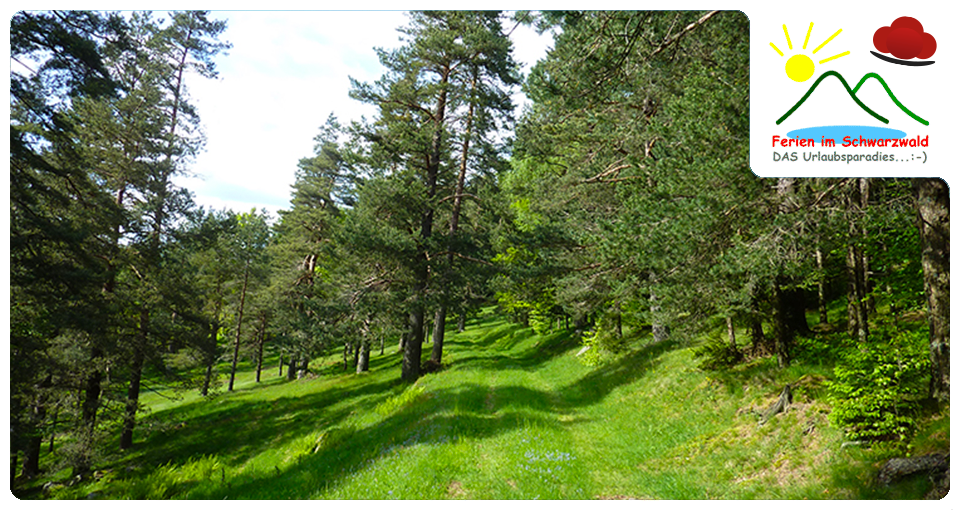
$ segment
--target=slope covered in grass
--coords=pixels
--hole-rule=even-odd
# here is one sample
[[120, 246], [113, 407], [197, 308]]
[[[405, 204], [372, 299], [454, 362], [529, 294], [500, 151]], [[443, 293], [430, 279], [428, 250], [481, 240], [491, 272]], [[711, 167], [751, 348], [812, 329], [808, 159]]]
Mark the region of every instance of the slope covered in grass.
[[[628, 352], [604, 366], [587, 367], [576, 358], [580, 343], [569, 331], [540, 335], [489, 313], [471, 322], [466, 333], [447, 333], [445, 370], [424, 376], [413, 385], [398, 382], [400, 356], [393, 352], [373, 357], [369, 374], [340, 373], [338, 355], [313, 363], [311, 378], [288, 382], [272, 371], [257, 385], [250, 371], [243, 373], [237, 391], [205, 399], [193, 397], [172, 403], [153, 398], [152, 413], [143, 421], [141, 440], [132, 452], [117, 456], [88, 484], [53, 489], [52, 497], [149, 498], [374, 498], [620, 499], [627, 498], [917, 498], [930, 486], [921, 476], [888, 489], [872, 483], [882, 453], [842, 447], [843, 435], [828, 424], [823, 384], [830, 367], [798, 365], [779, 371], [771, 359], [758, 359], [730, 371], [711, 373], [699, 370], [688, 343], [678, 339], [651, 346], [647, 335], [633, 338]], [[949, 417], [947, 412], [925, 426], [916, 449], [949, 448]], [[795, 404], [761, 426], [756, 418], [788, 382], [795, 384]]]

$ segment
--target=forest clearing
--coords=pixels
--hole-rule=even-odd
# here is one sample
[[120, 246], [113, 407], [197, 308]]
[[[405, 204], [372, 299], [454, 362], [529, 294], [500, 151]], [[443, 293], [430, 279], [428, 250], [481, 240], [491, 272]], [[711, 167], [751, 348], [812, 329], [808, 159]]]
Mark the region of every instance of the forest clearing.
[[[949, 190], [945, 180], [929, 178], [759, 178], [749, 170], [749, 19], [738, 11], [428, 11], [408, 13], [397, 48], [374, 48], [383, 75], [369, 82], [349, 77], [349, 98], [377, 111], [372, 119], [319, 118], [313, 153], [299, 159], [288, 205], [277, 213], [202, 207], [176, 179], [189, 171], [207, 141], [187, 84], [215, 78], [231, 47], [227, 23], [204, 11], [168, 12], [21, 11], [11, 20], [11, 131], [10, 484], [15, 497], [36, 499], [941, 499], [949, 492]], [[511, 35], [520, 26], [553, 36], [552, 46], [525, 74], [515, 59]], [[519, 90], [530, 103], [520, 110], [513, 100]]]

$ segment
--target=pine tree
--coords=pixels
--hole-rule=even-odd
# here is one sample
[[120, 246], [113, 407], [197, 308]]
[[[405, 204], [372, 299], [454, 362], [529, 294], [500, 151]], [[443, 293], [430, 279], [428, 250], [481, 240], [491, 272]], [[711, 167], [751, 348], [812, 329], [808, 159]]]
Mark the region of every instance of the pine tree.
[[[411, 24], [400, 31], [406, 36], [406, 46], [390, 52], [379, 50], [380, 61], [389, 71], [375, 85], [353, 82], [352, 97], [379, 106], [379, 116], [368, 138], [390, 171], [386, 178], [395, 182], [382, 192], [404, 194], [402, 202], [414, 208], [406, 226], [397, 226], [401, 231], [416, 232], [409, 240], [416, 246], [402, 263], [410, 273], [409, 328], [404, 348], [401, 378], [412, 381], [419, 377], [426, 311], [437, 304], [435, 284], [429, 275], [437, 273], [437, 262], [431, 255], [440, 251], [442, 234], [435, 228], [444, 208], [449, 207], [442, 192], [447, 184], [456, 181], [452, 120], [459, 105], [482, 105], [477, 101], [479, 88], [470, 86], [475, 71], [479, 81], [482, 74], [494, 97], [501, 101], [494, 107], [506, 112], [509, 108], [497, 83], [515, 79], [509, 59], [509, 43], [502, 33], [498, 13], [444, 12], [415, 12], [410, 14]], [[450, 198], [462, 198], [455, 188]], [[473, 133], [476, 126], [472, 123], [469, 131]]]

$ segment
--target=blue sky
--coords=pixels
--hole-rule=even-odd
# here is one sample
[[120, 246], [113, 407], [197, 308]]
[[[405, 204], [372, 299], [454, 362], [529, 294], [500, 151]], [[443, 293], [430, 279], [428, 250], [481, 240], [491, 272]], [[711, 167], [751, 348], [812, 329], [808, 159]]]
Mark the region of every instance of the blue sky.
[[[180, 178], [178, 183], [194, 192], [197, 203], [208, 208], [242, 211], [265, 208], [273, 214], [289, 206], [290, 191], [299, 159], [312, 155], [314, 137], [331, 112], [343, 122], [376, 115], [376, 109], [348, 98], [350, 76], [364, 83], [377, 80], [383, 72], [373, 47], [393, 48], [400, 45], [398, 28], [407, 24], [408, 18], [401, 11], [212, 11], [211, 18], [228, 20], [228, 27], [222, 38], [233, 44], [233, 49], [217, 58], [219, 80], [205, 80], [195, 76], [188, 84], [190, 96], [198, 108], [207, 138], [206, 150], [189, 166], [192, 176]], [[539, 35], [529, 28], [521, 27], [514, 32], [515, 60], [525, 64], [524, 71], [544, 54], [553, 38]]]

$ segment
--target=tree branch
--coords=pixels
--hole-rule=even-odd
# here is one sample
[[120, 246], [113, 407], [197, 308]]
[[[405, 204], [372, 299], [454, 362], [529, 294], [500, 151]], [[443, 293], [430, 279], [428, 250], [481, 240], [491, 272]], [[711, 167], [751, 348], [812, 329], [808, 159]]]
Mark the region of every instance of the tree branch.
[[650, 54], [643, 60], [649, 60], [668, 47], [674, 44], [686, 34], [703, 24], [715, 15], [721, 11], [711, 11], [695, 22], [690, 24], [682, 31], [663, 42]]

